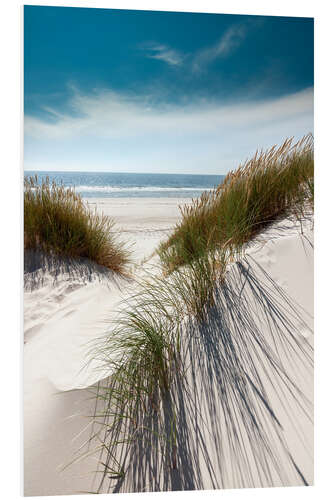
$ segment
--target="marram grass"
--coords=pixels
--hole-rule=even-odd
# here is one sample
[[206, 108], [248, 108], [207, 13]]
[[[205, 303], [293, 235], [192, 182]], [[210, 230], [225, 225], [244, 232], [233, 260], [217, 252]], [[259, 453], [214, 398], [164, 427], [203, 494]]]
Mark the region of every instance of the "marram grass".
[[112, 231], [114, 224], [112, 219], [104, 215], [100, 215], [90, 210], [79, 195], [72, 188], [68, 188], [50, 181], [47, 177], [39, 183], [37, 176], [24, 178], [24, 248], [41, 251], [53, 256], [88, 259], [96, 263], [120, 274], [126, 274], [126, 267], [129, 261], [129, 253], [121, 242], [117, 240]]
[[182, 219], [169, 239], [160, 245], [158, 252], [166, 272], [171, 272], [178, 267], [191, 262], [216, 249], [224, 249], [234, 253], [268, 225], [280, 218], [291, 214], [300, 215], [306, 206], [313, 203], [314, 190], [313, 186], [314, 168], [313, 138], [311, 133], [293, 145], [292, 139], [288, 139], [279, 147], [275, 146], [265, 152], [261, 151], [234, 171], [229, 172], [222, 183], [213, 191], [203, 193], [201, 197], [182, 208]]
[[[200, 323], [206, 319], [209, 309], [215, 305], [215, 291], [216, 281], [224, 271], [223, 256], [215, 254], [205, 256], [176, 271], [169, 276], [163, 276], [159, 267], [159, 273], [149, 273], [137, 283], [137, 291], [126, 302], [104, 338], [93, 342], [90, 357], [100, 361], [104, 373], [104, 367], [110, 374], [109, 380], [99, 384], [96, 391], [96, 407], [102, 407], [94, 414], [94, 428], [93, 439], [103, 443], [101, 454], [102, 469], [97, 492], [102, 492], [108, 479], [116, 480], [126, 475], [126, 469], [121, 468], [120, 457], [130, 453], [137, 446], [142, 447], [144, 442], [155, 443], [156, 452], [164, 463], [174, 464], [177, 460], [177, 415], [174, 397], [176, 384], [181, 382], [186, 375], [182, 357], [182, 330], [189, 317]], [[91, 454], [95, 454], [96, 448], [91, 450]]]
[[[101, 444], [101, 475], [98, 492], [102, 492], [108, 481], [125, 477], [126, 473], [120, 460], [138, 445], [140, 449], [155, 443], [157, 456], [163, 456], [172, 468], [177, 459], [177, 428], [178, 422], [175, 384], [186, 376], [186, 369], [183, 365], [183, 355], [182, 333], [188, 319], [203, 325], [211, 308], [218, 307], [216, 289], [217, 283], [223, 284], [227, 263], [239, 254], [245, 244], [271, 223], [280, 218], [292, 214], [300, 217], [309, 206], [313, 208], [313, 139], [311, 134], [292, 146], [292, 139], [285, 141], [282, 145], [260, 153], [233, 172], [229, 173], [222, 184], [210, 193], [206, 193], [184, 209], [182, 220], [168, 240], [158, 248], [164, 272], [159, 275], [153, 274], [144, 279], [102, 342], [92, 348], [91, 356], [100, 360], [108, 367], [110, 375], [109, 381], [98, 385], [96, 397], [102, 407], [93, 417], [97, 431], [93, 435]], [[167, 406], [172, 425], [167, 429], [165, 425], [165, 410]], [[255, 352], [259, 359], [262, 355], [259, 348]], [[238, 423], [231, 418], [231, 428]]]

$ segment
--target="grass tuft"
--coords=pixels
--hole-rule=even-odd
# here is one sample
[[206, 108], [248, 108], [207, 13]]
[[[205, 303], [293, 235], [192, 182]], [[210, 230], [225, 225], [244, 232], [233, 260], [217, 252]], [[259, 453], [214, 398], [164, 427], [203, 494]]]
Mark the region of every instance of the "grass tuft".
[[94, 428], [98, 429], [94, 435], [103, 445], [100, 459], [102, 474], [97, 492], [102, 492], [104, 481], [125, 476], [126, 471], [121, 463], [121, 457], [140, 441], [143, 433], [151, 434], [150, 418], [160, 421], [162, 408], [166, 400], [170, 400], [170, 391], [176, 375], [181, 371], [179, 345], [180, 320], [172, 306], [172, 298], [163, 288], [165, 301], [162, 295], [156, 292], [158, 284], [158, 277], [153, 284], [143, 283], [138, 294], [131, 297], [118, 319], [114, 321], [114, 326], [103, 340], [92, 346], [91, 358], [100, 360], [110, 373], [109, 379], [98, 385], [96, 395], [97, 406], [102, 407], [94, 415]]
[[293, 145], [292, 139], [288, 139], [279, 147], [275, 146], [264, 152], [257, 152], [253, 158], [247, 161], [237, 169], [228, 173], [223, 182], [214, 191], [203, 193], [201, 197], [182, 208], [182, 219], [169, 239], [160, 245], [158, 252], [166, 272], [171, 273], [180, 266], [201, 258], [208, 252], [223, 249], [233, 253], [238, 251], [246, 243], [267, 226], [279, 218], [293, 213], [299, 216], [309, 203], [313, 206], [314, 194], [314, 165], [313, 136], [309, 134]]
[[100, 215], [95, 212], [90, 211], [81, 198], [72, 188], [67, 188], [54, 182], [50, 182], [48, 177], [38, 182], [38, 176], [24, 178], [24, 250], [38, 250], [54, 256], [76, 258], [85, 258], [120, 274], [126, 274], [126, 267], [129, 261], [129, 253], [121, 242], [117, 241], [113, 233], [114, 221], [105, 215]]
[[[223, 183], [210, 193], [205, 193], [197, 200], [183, 209], [181, 222], [167, 241], [160, 246], [158, 251], [162, 262], [164, 273], [150, 275], [142, 281], [136, 294], [132, 296], [111, 330], [99, 345], [93, 347], [91, 356], [100, 360], [107, 366], [110, 374], [109, 382], [98, 387], [97, 399], [104, 403], [103, 411], [94, 415], [95, 424], [101, 424], [98, 437], [104, 449], [101, 456], [102, 476], [98, 492], [102, 491], [104, 480], [122, 477], [125, 473], [120, 461], [124, 443], [128, 444], [126, 452], [141, 439], [143, 430], [151, 434], [161, 430], [165, 424], [164, 408], [168, 407], [172, 425], [165, 432], [171, 444], [169, 448], [160, 447], [157, 451], [171, 454], [170, 463], [175, 465], [177, 458], [177, 431], [177, 417], [176, 404], [173, 398], [173, 389], [178, 375], [183, 376], [183, 341], [181, 332], [188, 318], [194, 319], [194, 324], [203, 326], [211, 307], [222, 307], [217, 301], [217, 284], [223, 284], [227, 264], [239, 254], [245, 244], [267, 226], [279, 218], [291, 214], [301, 216], [309, 205], [313, 207], [313, 137], [309, 135], [293, 145], [290, 138], [280, 146], [257, 154], [242, 166], [227, 175]], [[229, 351], [227, 360], [232, 366], [232, 374], [239, 361], [235, 347], [231, 355]], [[154, 414], [155, 428], [149, 417]], [[247, 359], [246, 348], [242, 354]], [[237, 422], [230, 421], [234, 428]]]

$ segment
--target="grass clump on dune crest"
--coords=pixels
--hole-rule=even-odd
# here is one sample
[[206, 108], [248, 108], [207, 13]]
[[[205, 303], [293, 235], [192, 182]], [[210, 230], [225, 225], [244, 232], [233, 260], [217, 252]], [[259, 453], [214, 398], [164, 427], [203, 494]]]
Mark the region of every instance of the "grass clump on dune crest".
[[114, 223], [109, 217], [90, 211], [83, 201], [80, 195], [73, 190], [49, 181], [48, 176], [39, 183], [37, 176], [24, 178], [24, 250], [38, 250], [54, 256], [76, 258], [85, 258], [120, 274], [126, 274], [126, 266], [129, 260], [129, 254], [122, 244], [116, 240], [112, 231]]
[[222, 183], [214, 191], [203, 193], [201, 197], [182, 209], [182, 220], [168, 240], [160, 245], [158, 252], [166, 271], [171, 272], [178, 267], [199, 258], [207, 252], [223, 248], [233, 252], [240, 248], [268, 225], [278, 219], [291, 213], [300, 214], [307, 204], [313, 204], [314, 187], [313, 189], [314, 166], [313, 137], [309, 134], [293, 145], [292, 139], [288, 139], [279, 147], [275, 146], [265, 152], [261, 151], [234, 171], [229, 172]]
[[[216, 287], [223, 282], [227, 265], [238, 253], [246, 243], [274, 220], [293, 213], [299, 216], [309, 206], [313, 205], [313, 139], [310, 134], [294, 145], [291, 139], [285, 141], [281, 146], [256, 155], [235, 171], [228, 174], [223, 183], [210, 193], [206, 193], [184, 209], [182, 221], [168, 240], [158, 248], [163, 268], [161, 273], [148, 276], [140, 285], [102, 342], [92, 349], [91, 356], [103, 362], [110, 375], [109, 383], [100, 384], [96, 397], [105, 405], [102, 411], [95, 414], [93, 419], [100, 429], [96, 434], [102, 445], [101, 463], [102, 475], [98, 491], [102, 491], [103, 483], [111, 479], [124, 477], [126, 473], [119, 460], [133, 447], [144, 448], [143, 431], [149, 436], [157, 433], [159, 440], [162, 434], [169, 435], [165, 423], [165, 408], [168, 403], [173, 422], [177, 423], [177, 404], [173, 398], [173, 389], [179, 381], [177, 375], [186, 378], [186, 366], [183, 366], [184, 331], [187, 319], [193, 319], [194, 324], [203, 325], [211, 308], [218, 305]], [[172, 437], [173, 443], [171, 449], [156, 444], [155, 456], [169, 454], [171, 464], [177, 454], [177, 432]], [[151, 458], [139, 465], [143, 470]], [[238, 353], [234, 348], [233, 355]]]

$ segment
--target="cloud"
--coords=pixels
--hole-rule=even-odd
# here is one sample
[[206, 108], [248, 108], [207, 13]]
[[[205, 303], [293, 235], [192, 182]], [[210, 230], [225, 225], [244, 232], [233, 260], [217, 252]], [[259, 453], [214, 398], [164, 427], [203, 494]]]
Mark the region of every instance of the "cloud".
[[153, 44], [144, 46], [142, 49], [145, 51], [145, 56], [149, 58], [163, 61], [172, 66], [179, 66], [183, 64], [184, 56], [180, 52], [170, 48], [165, 45]]
[[242, 127], [251, 126], [278, 121], [297, 114], [312, 111], [313, 107], [313, 89], [307, 89], [298, 93], [274, 99], [238, 104], [225, 104], [212, 101], [194, 103], [182, 107], [174, 105], [162, 106], [152, 106], [150, 96], [140, 97], [122, 95], [112, 91], [103, 91], [89, 95], [74, 93], [69, 106], [74, 114], [61, 114], [49, 107], [44, 109], [57, 116], [58, 120], [47, 121], [29, 115], [25, 117], [25, 133], [29, 136], [57, 138], [74, 136], [78, 134], [109, 137], [153, 135], [173, 132], [184, 135], [191, 133], [204, 134], [216, 131], [225, 126]]
[[48, 165], [58, 165], [57, 169], [75, 168], [83, 170], [103, 170], [152, 171], [207, 173], [224, 173], [235, 166], [259, 147], [268, 147], [290, 136], [301, 136], [313, 129], [313, 88], [279, 98], [238, 104], [226, 104], [212, 100], [205, 103], [197, 102], [186, 106], [154, 105], [153, 97], [121, 95], [110, 90], [106, 90], [87, 95], [75, 92], [70, 102], [71, 114], [60, 114], [49, 107], [50, 121], [29, 115], [25, 117], [25, 162], [31, 166], [40, 164], [45, 171]]
[[228, 29], [224, 33], [216, 44], [200, 51], [194, 56], [193, 63], [193, 71], [199, 71], [204, 66], [210, 63], [214, 60], [218, 58], [226, 57], [241, 44], [245, 37], [248, 31], [248, 26], [244, 24], [238, 24], [232, 26]]
[[144, 51], [147, 58], [155, 59], [163, 61], [172, 66], [182, 66], [185, 62], [190, 64], [194, 72], [197, 72], [207, 65], [218, 58], [226, 57], [241, 44], [249, 30], [249, 23], [243, 23], [234, 25], [227, 29], [215, 45], [198, 51], [191, 55], [186, 55], [164, 44], [152, 43], [143, 44], [140, 48]]

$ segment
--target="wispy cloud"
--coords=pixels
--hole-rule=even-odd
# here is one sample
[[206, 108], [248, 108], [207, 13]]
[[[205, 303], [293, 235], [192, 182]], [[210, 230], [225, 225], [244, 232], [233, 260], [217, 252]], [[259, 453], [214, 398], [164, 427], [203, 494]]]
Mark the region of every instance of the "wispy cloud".
[[149, 58], [163, 61], [168, 64], [172, 66], [181, 66], [184, 60], [184, 55], [180, 52], [171, 48], [166, 45], [158, 44], [148, 44], [141, 48], [145, 51], [145, 56]]
[[216, 44], [198, 51], [192, 54], [185, 54], [164, 44], [154, 43], [155, 42], [143, 44], [140, 48], [144, 53], [145, 57], [163, 61], [171, 66], [189, 66], [194, 72], [198, 72], [202, 70], [215, 59], [228, 57], [231, 53], [239, 47], [245, 38], [249, 30], [250, 23], [241, 23], [230, 27], [224, 32]]
[[248, 31], [248, 26], [245, 24], [238, 24], [231, 27], [225, 31], [216, 44], [210, 47], [205, 48], [200, 51], [194, 56], [193, 63], [193, 70], [197, 71], [201, 70], [203, 66], [205, 66], [213, 61], [218, 58], [226, 57], [237, 48], [241, 45], [241, 44], [245, 38]]
[[25, 117], [25, 132], [29, 135], [55, 137], [69, 137], [80, 133], [109, 137], [118, 137], [122, 135], [135, 135], [164, 133], [172, 129], [177, 133], [186, 134], [196, 132], [200, 135], [210, 131], [218, 131], [220, 127], [231, 126], [253, 126], [263, 123], [272, 122], [312, 110], [313, 102], [313, 92], [311, 88], [301, 92], [276, 99], [265, 100], [240, 104], [225, 104], [212, 101], [196, 103], [186, 106], [152, 106], [149, 96], [144, 97], [124, 95], [108, 90], [103, 91], [88, 95], [77, 93], [73, 95], [70, 104], [73, 114], [59, 113], [51, 108], [44, 108], [54, 116], [58, 116], [58, 120], [49, 122], [29, 115]]
[[51, 108], [52, 120], [48, 121], [30, 116], [25, 116], [26, 156], [26, 166], [34, 167], [38, 162], [44, 171], [52, 161], [61, 170], [61, 165], [81, 169], [112, 169], [132, 171], [151, 171], [224, 173], [235, 166], [259, 147], [267, 147], [291, 135], [300, 136], [313, 130], [313, 88], [276, 99], [240, 104], [225, 104], [216, 102], [196, 103], [186, 106], [154, 106], [149, 96], [144, 98], [121, 95], [112, 91], [105, 91], [88, 95], [74, 93], [70, 103], [73, 114], [59, 114]]

